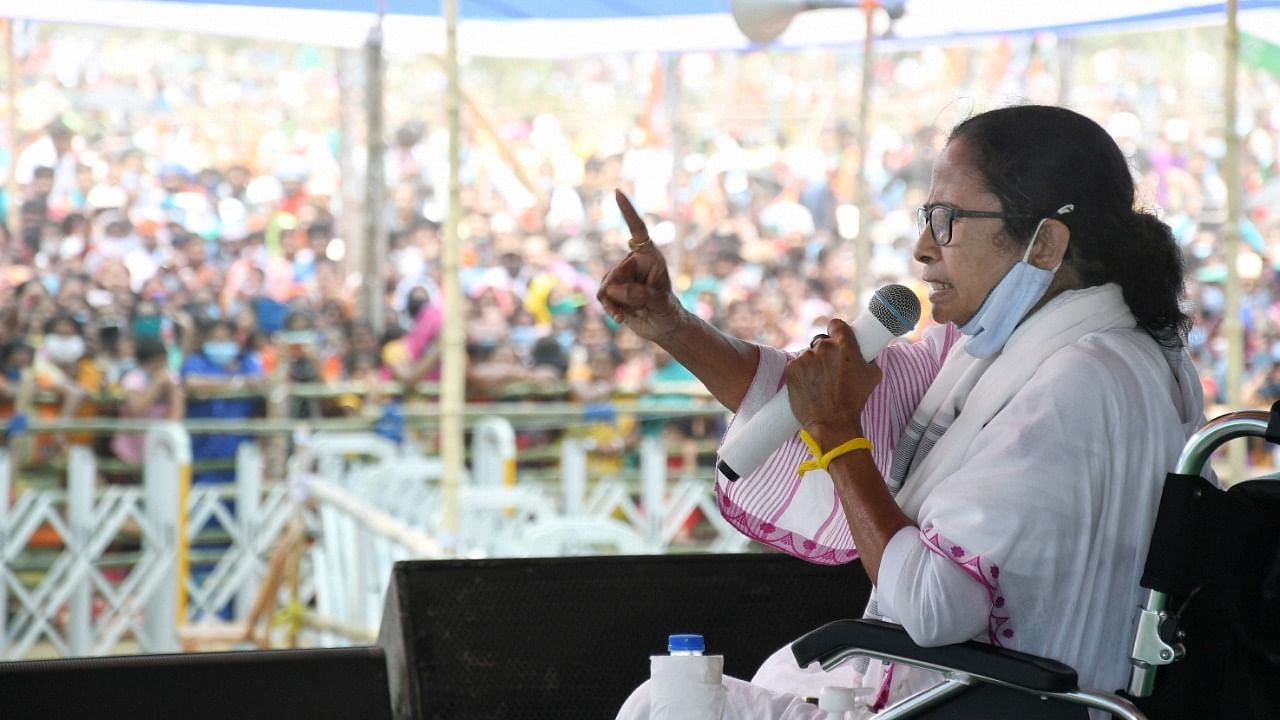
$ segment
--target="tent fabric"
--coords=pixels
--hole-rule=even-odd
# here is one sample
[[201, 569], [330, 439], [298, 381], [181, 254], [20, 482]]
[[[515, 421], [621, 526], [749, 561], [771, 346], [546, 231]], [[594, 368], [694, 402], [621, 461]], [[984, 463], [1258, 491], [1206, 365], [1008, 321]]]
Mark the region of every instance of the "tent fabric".
[[[640, 51], [744, 50], [753, 47], [735, 25], [729, 12], [730, 0], [459, 0], [458, 48], [463, 55], [502, 57], [564, 57]], [[314, 45], [356, 48], [365, 44], [376, 21], [379, 0], [61, 0], [6, 0], [0, 14], [33, 20], [189, 32]], [[1070, 3], [1029, 3], [1024, 0], [908, 0], [906, 13], [877, 44], [885, 49], [945, 41], [949, 44], [1001, 35], [1047, 32], [1081, 34], [1139, 25], [1145, 29], [1181, 25], [1222, 23], [1226, 4], [1170, 0], [1086, 0]], [[386, 0], [382, 42], [386, 52], [441, 53], [444, 49], [444, 29], [439, 0]], [[864, 23], [860, 9], [839, 9], [802, 12], [774, 45], [778, 47], [848, 46], [861, 44]], [[1280, 26], [1280, 0], [1239, 0], [1241, 28]]]
[[[729, 0], [557, 0], [553, 1], [509, 0], [459, 0], [460, 18], [491, 20], [564, 19], [593, 19], [624, 17], [656, 17], [722, 13], [727, 11]], [[254, 6], [311, 10], [377, 13], [379, 0], [202, 0], [201, 4], [228, 6]], [[442, 16], [442, 2], [438, 0], [385, 0], [385, 12], [390, 15], [437, 17]], [[182, 5], [192, 5], [191, 0], [152, 0]]]

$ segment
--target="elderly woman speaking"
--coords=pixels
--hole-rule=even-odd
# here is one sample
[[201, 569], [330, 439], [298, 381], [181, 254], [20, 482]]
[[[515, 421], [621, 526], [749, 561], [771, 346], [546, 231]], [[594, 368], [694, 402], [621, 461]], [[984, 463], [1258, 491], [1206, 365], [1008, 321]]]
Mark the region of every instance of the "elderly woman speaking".
[[[938, 645], [973, 639], [1056, 659], [1078, 669], [1081, 686], [1111, 689], [1124, 685], [1132, 609], [1139, 605], [1138, 580], [1163, 481], [1188, 437], [1203, 421], [1203, 400], [1197, 375], [1184, 351], [1183, 264], [1168, 227], [1152, 214], [1136, 208], [1133, 177], [1118, 146], [1097, 123], [1064, 108], [1027, 105], [980, 113], [955, 126], [936, 161], [915, 247], [936, 323], [917, 342], [889, 345], [872, 364], [864, 361], [850, 325], [835, 319], [809, 349], [795, 356], [727, 336], [682, 308], [672, 291], [665, 263], [625, 196], [618, 199], [633, 233], [632, 252], [605, 276], [598, 297], [607, 312], [668, 351], [698, 377], [721, 403], [737, 413], [729, 437], [785, 384], [801, 431], [752, 474], [717, 488], [722, 513], [746, 535], [816, 563], [861, 561], [875, 587], [865, 615], [900, 623], [919, 644]], [[753, 685], [726, 677], [725, 718], [817, 718], [817, 709], [799, 699], [828, 684], [877, 687], [872, 704], [877, 709], [936, 680], [929, 672], [873, 662], [826, 671], [799, 668], [782, 650], [762, 666]], [[618, 717], [647, 717], [647, 686], [629, 698]], [[811, 453], [822, 460], [803, 474], [795, 467]]]

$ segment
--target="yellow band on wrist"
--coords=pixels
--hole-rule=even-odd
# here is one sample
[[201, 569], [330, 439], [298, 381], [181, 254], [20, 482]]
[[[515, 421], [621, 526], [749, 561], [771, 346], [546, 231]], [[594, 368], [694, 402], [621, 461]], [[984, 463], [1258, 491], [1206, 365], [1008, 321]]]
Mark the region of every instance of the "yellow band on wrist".
[[814, 458], [799, 464], [797, 470], [799, 476], [803, 477], [806, 472], [817, 469], [827, 470], [833, 460], [845, 454], [858, 450], [872, 451], [872, 443], [864, 437], [853, 437], [824, 454], [815, 439], [806, 430], [800, 430], [800, 436]]

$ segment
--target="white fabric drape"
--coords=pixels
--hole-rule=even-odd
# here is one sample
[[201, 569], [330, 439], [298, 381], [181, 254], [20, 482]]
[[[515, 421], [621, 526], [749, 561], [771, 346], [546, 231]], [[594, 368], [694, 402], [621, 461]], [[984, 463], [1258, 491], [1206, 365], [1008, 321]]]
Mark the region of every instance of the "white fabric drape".
[[[1164, 476], [1173, 466], [1188, 436], [1203, 422], [1203, 401], [1198, 378], [1185, 353], [1166, 352], [1136, 324], [1116, 285], [1065, 292], [1048, 303], [1017, 329], [1002, 353], [986, 361], [971, 357], [956, 343], [912, 416], [926, 441], [916, 444], [897, 501], [920, 528], [920, 539], [939, 557], [957, 565], [988, 590], [991, 606], [984, 640], [1054, 658], [1077, 668], [1082, 686], [1114, 691], [1124, 683], [1140, 574]], [[809, 493], [793, 484], [794, 470], [775, 462], [771, 476], [742, 478], [761, 485], [753, 491], [766, 497], [769, 482], [787, 489], [772, 511], [793, 520], [807, 516], [789, 507], [798, 502], [819, 502], [817, 511], [787, 527], [788, 541], [804, 557], [805, 542], [833, 538], [825, 492]], [[791, 682], [879, 685], [885, 672], [874, 662], [863, 677], [842, 669], [832, 676], [788, 668], [784, 650], [767, 662], [757, 679], [776, 690], [787, 690]], [[934, 680], [928, 673], [896, 667], [884, 689], [893, 700]], [[782, 364], [771, 366], [762, 358], [755, 385], [778, 387]], [[752, 712], [734, 718], [786, 717]], [[747, 488], [732, 488], [741, 500]], [[937, 333], [925, 342], [941, 342]]]

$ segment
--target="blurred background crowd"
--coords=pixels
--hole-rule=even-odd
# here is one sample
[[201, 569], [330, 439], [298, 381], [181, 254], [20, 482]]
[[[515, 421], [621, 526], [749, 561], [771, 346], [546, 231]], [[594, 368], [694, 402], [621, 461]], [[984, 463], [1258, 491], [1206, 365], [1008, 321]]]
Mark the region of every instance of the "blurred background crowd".
[[[604, 317], [593, 297], [599, 279], [625, 252], [626, 232], [611, 196], [616, 187], [630, 194], [673, 266], [681, 299], [701, 317], [735, 335], [782, 347], [801, 347], [832, 316], [857, 316], [854, 240], [869, 245], [866, 287], [916, 281], [914, 209], [922, 204], [934, 155], [952, 124], [972, 111], [1023, 100], [1068, 105], [1100, 121], [1128, 151], [1146, 204], [1160, 209], [1185, 251], [1195, 322], [1189, 342], [1211, 402], [1226, 402], [1222, 238], [1226, 209], [1221, 122], [1221, 30], [1187, 29], [1063, 40], [1041, 35], [953, 47], [882, 50], [875, 63], [872, 121], [866, 130], [870, 202], [854, 208], [859, 59], [847, 51], [655, 54], [549, 61], [470, 60], [462, 72], [472, 105], [464, 117], [461, 246], [463, 308], [443, 307], [440, 262], [448, 173], [440, 70], [421, 58], [389, 57], [387, 71], [387, 262], [376, 274], [364, 273], [351, 241], [360, 218], [350, 210], [363, 182], [362, 137], [342, 75], [352, 56], [304, 47], [60, 25], [28, 26], [18, 67], [17, 139], [0, 164], [14, 172], [0, 236], [0, 397], [13, 411], [24, 377], [55, 396], [51, 416], [230, 417], [262, 414], [252, 395], [202, 400], [201, 390], [256, 390], [271, 376], [298, 383], [355, 383], [363, 390], [290, 407], [295, 417], [360, 413], [387, 383], [438, 379], [440, 331], [446, 312], [467, 317], [468, 393], [475, 401], [527, 393], [594, 403], [692, 379], [678, 364]], [[1242, 164], [1247, 201], [1239, 272], [1244, 279], [1249, 403], [1270, 403], [1280, 391], [1280, 68], [1246, 63], [1241, 72]], [[363, 283], [376, 283], [385, 304], [385, 327], [377, 328], [359, 309]], [[142, 458], [138, 438], [120, 433], [109, 451], [131, 463]], [[54, 439], [38, 450], [54, 457], [75, 437]]]

